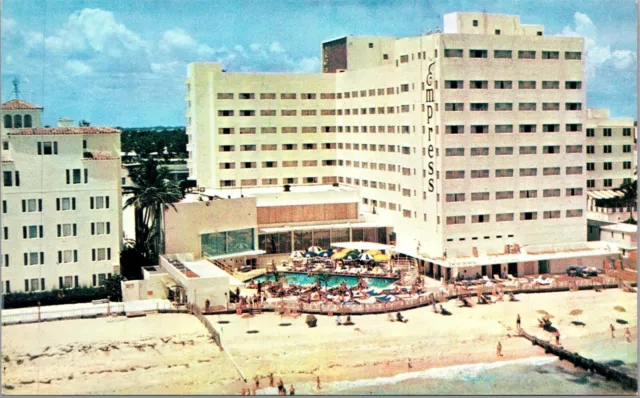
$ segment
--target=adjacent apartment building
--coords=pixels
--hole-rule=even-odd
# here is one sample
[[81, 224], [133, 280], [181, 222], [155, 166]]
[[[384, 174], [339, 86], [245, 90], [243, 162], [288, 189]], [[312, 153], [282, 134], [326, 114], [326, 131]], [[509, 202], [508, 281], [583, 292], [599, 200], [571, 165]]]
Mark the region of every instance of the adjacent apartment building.
[[[446, 13], [443, 31], [405, 38], [345, 37], [322, 43], [323, 74], [267, 74], [225, 73], [217, 63], [190, 63], [187, 73], [187, 125], [190, 176], [201, 186], [220, 188], [340, 183], [358, 188], [366, 217], [394, 227], [398, 251], [433, 264], [450, 266], [452, 259], [467, 259], [517, 253], [520, 247], [563, 243], [569, 251], [586, 242], [587, 133], [583, 38], [544, 36], [543, 26], [520, 24], [519, 17], [476, 13]], [[544, 273], [546, 265], [542, 259], [539, 270]]]
[[23, 291], [36, 291], [83, 286], [99, 286], [113, 273], [119, 273], [119, 256], [121, 245], [121, 235], [120, 130], [104, 127], [72, 127], [68, 120], [61, 120], [61, 127], [41, 127], [43, 108], [15, 99], [1, 105], [2, 175], [2, 288], [4, 293]]

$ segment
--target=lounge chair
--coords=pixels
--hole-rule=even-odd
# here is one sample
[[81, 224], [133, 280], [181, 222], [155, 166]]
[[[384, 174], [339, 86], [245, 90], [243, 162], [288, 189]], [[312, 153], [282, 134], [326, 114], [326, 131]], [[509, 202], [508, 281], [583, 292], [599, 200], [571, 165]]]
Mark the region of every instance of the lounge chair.
[[504, 281], [500, 276], [499, 274], [494, 274], [493, 277], [493, 279], [498, 280], [496, 281], [502, 282]]
[[512, 275], [511, 274], [507, 274], [508, 279], [512, 281], [516, 281], [518, 279], [516, 278]]

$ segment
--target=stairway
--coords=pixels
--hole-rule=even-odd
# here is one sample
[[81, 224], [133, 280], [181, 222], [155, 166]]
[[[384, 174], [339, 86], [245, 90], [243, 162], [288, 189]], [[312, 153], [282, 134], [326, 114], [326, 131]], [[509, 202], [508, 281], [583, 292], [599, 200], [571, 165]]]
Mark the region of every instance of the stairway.
[[413, 285], [419, 276], [419, 269], [417, 261], [414, 259], [412, 259], [404, 277], [404, 284], [407, 285]]

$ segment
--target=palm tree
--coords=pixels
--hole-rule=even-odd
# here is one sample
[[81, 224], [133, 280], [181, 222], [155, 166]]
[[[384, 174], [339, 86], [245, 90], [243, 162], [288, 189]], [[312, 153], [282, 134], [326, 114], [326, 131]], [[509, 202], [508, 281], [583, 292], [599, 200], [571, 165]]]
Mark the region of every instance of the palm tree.
[[325, 287], [325, 291], [328, 287], [328, 283], [329, 283], [332, 276], [328, 273], [324, 272], [317, 274], [317, 281], [324, 285]]
[[630, 218], [626, 221], [629, 222], [635, 223], [633, 216], [633, 211], [637, 206], [635, 205], [637, 201], [637, 180], [631, 180], [633, 181], [626, 182], [621, 185], [619, 189], [623, 191], [624, 195], [623, 200], [626, 206], [630, 207]]
[[131, 169], [130, 176], [134, 184], [128, 192], [134, 195], [126, 200], [125, 207], [133, 206], [135, 211], [136, 248], [150, 263], [157, 264], [158, 256], [164, 252], [164, 240], [162, 224], [163, 220], [163, 211], [171, 207], [176, 210], [173, 204], [182, 198], [181, 192], [177, 184], [169, 179], [169, 173], [167, 167], [159, 167], [156, 161], [152, 159], [146, 159], [138, 166]]

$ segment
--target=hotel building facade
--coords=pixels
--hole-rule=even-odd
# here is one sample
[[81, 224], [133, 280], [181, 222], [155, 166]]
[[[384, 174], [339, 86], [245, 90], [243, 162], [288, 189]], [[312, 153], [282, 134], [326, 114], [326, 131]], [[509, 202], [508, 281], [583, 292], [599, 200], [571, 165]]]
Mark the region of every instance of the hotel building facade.
[[[517, 273], [549, 272], [549, 263], [542, 254], [561, 250], [579, 252], [586, 240], [587, 129], [583, 38], [546, 36], [541, 25], [521, 25], [518, 17], [475, 13], [446, 13], [443, 32], [405, 38], [345, 37], [323, 43], [323, 74], [254, 74], [226, 73], [218, 63], [190, 63], [187, 73], [187, 126], [190, 176], [201, 186], [215, 189], [339, 183], [359, 189], [363, 218], [394, 227], [397, 251], [428, 263], [429, 272], [441, 267], [485, 267]], [[604, 255], [606, 249], [587, 249], [593, 255]], [[562, 243], [562, 250], [547, 246]], [[523, 264], [526, 252], [531, 264]]]
[[2, 292], [38, 291], [83, 286], [99, 286], [113, 273], [119, 273], [119, 258], [122, 236], [121, 216], [120, 151], [120, 130], [103, 127], [72, 127], [68, 120], [62, 120], [59, 127], [41, 127], [42, 108], [15, 98], [1, 105], [2, 149]]

